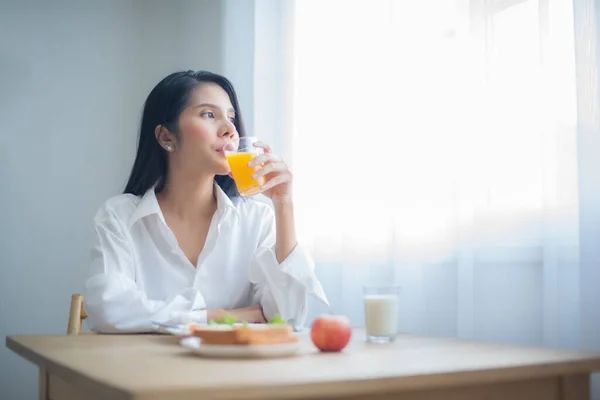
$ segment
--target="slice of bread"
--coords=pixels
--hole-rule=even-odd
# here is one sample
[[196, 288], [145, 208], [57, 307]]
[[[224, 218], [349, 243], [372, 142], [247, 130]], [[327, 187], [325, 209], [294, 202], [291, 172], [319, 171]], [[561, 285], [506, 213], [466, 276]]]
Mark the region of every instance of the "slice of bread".
[[293, 334], [292, 326], [286, 325], [266, 325], [258, 327], [238, 326], [234, 326], [229, 329], [225, 329], [209, 326], [198, 326], [193, 328], [192, 335], [202, 338], [202, 343], [214, 345], [260, 345], [298, 342], [299, 338]]

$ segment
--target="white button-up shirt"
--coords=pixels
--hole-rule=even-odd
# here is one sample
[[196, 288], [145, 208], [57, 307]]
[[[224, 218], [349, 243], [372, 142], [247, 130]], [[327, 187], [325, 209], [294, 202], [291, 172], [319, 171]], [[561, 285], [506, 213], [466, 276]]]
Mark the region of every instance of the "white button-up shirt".
[[85, 307], [90, 328], [95, 331], [108, 332], [124, 332], [151, 331], [157, 328], [154, 322], [168, 323], [192, 321], [206, 323], [206, 308], [231, 309], [260, 304], [267, 319], [272, 318], [277, 313], [297, 329], [303, 327], [307, 314], [307, 296], [311, 295], [328, 304], [321, 285], [314, 273], [314, 264], [310, 256], [299, 244], [280, 265], [275, 256], [275, 216], [272, 208], [268, 205], [252, 199], [237, 197], [234, 203], [216, 184], [217, 209], [211, 221], [205, 245], [194, 268], [179, 246], [175, 236], [166, 223], [153, 188], [142, 197], [124, 194], [109, 199], [101, 208], [95, 217], [96, 242], [93, 248], [90, 276], [85, 285]]

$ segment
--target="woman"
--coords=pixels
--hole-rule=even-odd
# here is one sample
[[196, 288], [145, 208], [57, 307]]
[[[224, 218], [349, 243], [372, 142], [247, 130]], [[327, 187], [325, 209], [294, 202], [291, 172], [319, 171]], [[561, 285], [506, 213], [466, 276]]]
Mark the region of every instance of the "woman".
[[274, 155], [265, 143], [257, 143], [265, 152], [250, 162], [255, 165], [263, 164], [256, 174], [266, 178], [263, 194], [272, 200], [273, 207], [238, 195], [223, 151], [225, 144], [245, 134], [236, 93], [227, 78], [212, 73], [187, 71], [170, 74], [152, 90], [145, 103], [136, 159], [124, 194], [108, 199], [95, 216], [96, 243], [92, 251], [91, 274], [86, 283], [86, 309], [92, 331], [121, 332], [152, 331], [158, 323], [206, 322], [230, 314], [238, 320], [256, 323], [266, 322], [278, 314], [297, 329], [304, 324], [307, 313], [307, 296], [312, 295], [326, 303], [326, 297], [315, 275], [312, 259], [296, 242], [291, 189], [292, 174], [280, 157]]

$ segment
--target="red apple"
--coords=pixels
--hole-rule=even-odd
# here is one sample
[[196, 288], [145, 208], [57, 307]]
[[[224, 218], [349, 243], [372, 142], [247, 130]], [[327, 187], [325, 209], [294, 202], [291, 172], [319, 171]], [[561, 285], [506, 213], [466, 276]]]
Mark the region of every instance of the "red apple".
[[352, 327], [348, 318], [344, 316], [328, 315], [323, 315], [316, 318], [313, 322], [311, 329], [311, 338], [315, 346], [322, 351], [333, 352], [338, 352], [344, 349], [350, 340], [352, 332]]

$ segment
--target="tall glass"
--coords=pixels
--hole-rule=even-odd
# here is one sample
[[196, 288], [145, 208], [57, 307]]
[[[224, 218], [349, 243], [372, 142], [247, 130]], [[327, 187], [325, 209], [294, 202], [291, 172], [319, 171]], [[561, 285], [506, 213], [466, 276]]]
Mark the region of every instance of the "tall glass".
[[385, 343], [393, 341], [397, 337], [398, 329], [399, 297], [400, 290], [399, 286], [391, 285], [374, 285], [363, 287], [363, 295], [365, 311], [365, 322], [366, 338], [368, 342], [381, 343]]
[[237, 142], [232, 142], [232, 144], [225, 147], [224, 152], [231, 170], [232, 175], [239, 192], [243, 196], [252, 196], [260, 193], [265, 182], [264, 176], [256, 179], [251, 176], [262, 166], [249, 167], [248, 164], [253, 158], [263, 153], [263, 149], [253, 145], [259, 140], [255, 137], [243, 137], [239, 139], [239, 144], [236, 149]]

